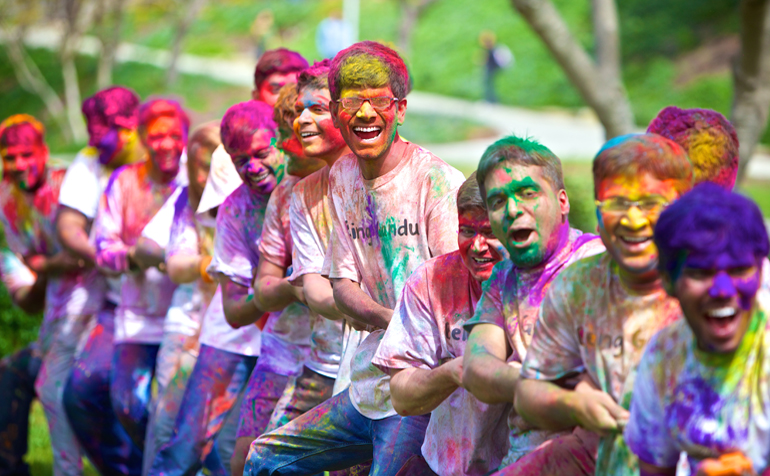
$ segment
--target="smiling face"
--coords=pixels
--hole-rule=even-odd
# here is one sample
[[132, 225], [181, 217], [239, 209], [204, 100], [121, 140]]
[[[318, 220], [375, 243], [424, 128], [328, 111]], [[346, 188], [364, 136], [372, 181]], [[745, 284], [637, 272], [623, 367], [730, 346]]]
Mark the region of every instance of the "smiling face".
[[463, 262], [475, 280], [482, 282], [489, 278], [495, 264], [501, 261], [502, 257], [498, 249], [502, 246], [493, 233], [487, 213], [483, 210], [475, 209], [470, 209], [459, 214], [459, 226], [458, 243]]
[[[344, 140], [358, 158], [367, 161], [376, 161], [386, 158], [396, 137], [398, 125], [402, 124], [405, 118], [406, 108], [406, 98], [391, 102], [388, 107], [382, 110], [375, 109], [369, 101], [365, 101], [357, 110], [347, 110], [338, 102], [331, 102], [331, 113], [334, 120], [334, 125], [339, 129]], [[379, 88], [345, 88], [341, 90], [340, 99], [349, 98], [359, 98], [364, 99], [380, 97], [394, 98], [392, 89], [388, 86]]]
[[741, 256], [736, 257], [726, 253], [705, 256], [691, 255], [687, 257], [680, 276], [673, 285], [673, 293], [679, 300], [686, 319], [696, 337], [699, 348], [707, 352], [728, 353], [735, 351], [739, 345], [750, 323], [755, 298], [761, 282], [761, 263], [748, 251], [744, 251]]
[[149, 153], [153, 166], [162, 176], [164, 181], [172, 180], [179, 173], [180, 160], [185, 144], [186, 138], [181, 120], [177, 117], [159, 116], [149, 122], [142, 138], [143, 143]]
[[[658, 252], [653, 240], [653, 230], [662, 208], [646, 211], [637, 206], [632, 206], [624, 211], [599, 210], [599, 233], [609, 253], [625, 272], [637, 275], [656, 274]], [[647, 201], [656, 199], [662, 202], [671, 202], [679, 196], [673, 181], [662, 181], [647, 173], [638, 176], [631, 177], [619, 176], [609, 177], [601, 181], [597, 189], [597, 200], [608, 203], [608, 201]]]
[[297, 82], [298, 72], [282, 73], [275, 73], [271, 74], [260, 83], [257, 89], [252, 92], [252, 98], [255, 100], [262, 101], [273, 107], [274, 107], [278, 99], [279, 92], [284, 85]]
[[0, 145], [0, 155], [3, 165], [3, 176], [11, 179], [22, 191], [33, 191], [43, 183], [45, 177], [46, 165], [49, 152], [40, 134], [33, 126], [27, 123], [22, 123], [9, 127], [4, 134], [6, 145]]
[[297, 99], [295, 105], [296, 118], [293, 124], [295, 134], [299, 139], [306, 156], [319, 158], [328, 160], [339, 155], [340, 151], [345, 148], [346, 144], [339, 129], [334, 124], [329, 108], [330, 97], [328, 88], [318, 89], [308, 87], [303, 89]]
[[565, 238], [569, 231], [566, 217], [569, 212], [569, 201], [565, 190], [555, 191], [543, 174], [543, 167], [514, 165], [502, 162], [487, 175], [484, 182], [487, 208], [492, 230], [508, 251], [513, 262], [520, 268], [529, 268], [539, 265], [556, 251], [561, 240]]
[[273, 143], [276, 136], [271, 130], [259, 129], [254, 133], [249, 147], [242, 149], [225, 147], [231, 157], [234, 165], [243, 182], [254, 192], [265, 194], [271, 193], [277, 184], [274, 171], [270, 164], [275, 163], [278, 152]]

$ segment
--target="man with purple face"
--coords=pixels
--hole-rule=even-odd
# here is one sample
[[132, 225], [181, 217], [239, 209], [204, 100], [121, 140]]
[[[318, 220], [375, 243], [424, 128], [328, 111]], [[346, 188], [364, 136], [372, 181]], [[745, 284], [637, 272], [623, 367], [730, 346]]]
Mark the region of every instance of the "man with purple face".
[[655, 240], [659, 253], [659, 267], [667, 292], [679, 301], [684, 318], [664, 328], [650, 340], [639, 365], [635, 382], [629, 422], [624, 434], [629, 447], [639, 458], [641, 475], [675, 475], [681, 452], [685, 452], [693, 474], [735, 476], [746, 474], [766, 474], [770, 466], [770, 433], [765, 416], [770, 412], [770, 399], [767, 388], [770, 371], [770, 355], [767, 351], [770, 341], [770, 292], [761, 286], [762, 262], [770, 251], [768, 237], [759, 208], [747, 198], [724, 190], [713, 184], [703, 183], [662, 212], [655, 229]]
[[122, 276], [121, 297], [115, 313], [115, 332], [110, 393], [113, 407], [120, 421], [132, 440], [139, 448], [143, 449], [148, 417], [148, 407], [157, 354], [162, 337], [163, 323], [175, 286], [165, 273], [165, 257], [146, 254], [138, 244], [144, 228], [177, 188], [176, 178], [180, 168], [180, 158], [187, 140], [189, 119], [178, 103], [169, 100], [159, 99], [142, 104], [139, 111], [139, 135], [148, 153], [144, 161], [124, 166], [113, 173], [102, 198], [95, 223], [96, 263], [104, 272]]
[[0, 156], [3, 162], [3, 185], [0, 189], [0, 217], [9, 247], [23, 259], [28, 267], [37, 274], [47, 276], [46, 301], [43, 324], [40, 333], [40, 347], [43, 361], [35, 382], [35, 389], [44, 407], [49, 425], [54, 453], [61, 456], [55, 460], [54, 471], [55, 475], [78, 475], [82, 470], [81, 453], [62, 406], [62, 390], [74, 356], [74, 348], [82, 333], [82, 322], [98, 311], [101, 304], [101, 293], [96, 293], [98, 274], [92, 269], [85, 269], [86, 264], [61, 247], [56, 235], [55, 221], [58, 210], [58, 199], [65, 170], [47, 167], [48, 149], [44, 141], [44, 127], [29, 115], [15, 115], [0, 123]]
[[[276, 124], [273, 120], [273, 109], [263, 102], [249, 101], [234, 105], [226, 113], [221, 124], [222, 143], [243, 182], [224, 202], [218, 211], [213, 258], [206, 272], [219, 281], [219, 285], [204, 317], [200, 339], [200, 350], [177, 413], [175, 434], [159, 451], [148, 474], [160, 476], [191, 474], [200, 468], [203, 460], [217, 453], [213, 451], [214, 441], [229, 416], [238, 414], [238, 402], [261, 353], [261, 330], [256, 325], [245, 325], [238, 329], [231, 328], [228, 322], [255, 322], [265, 313], [255, 307], [250, 287], [253, 273], [259, 262], [259, 245], [265, 213], [270, 195], [277, 184], [274, 169], [279, 153], [274, 146]], [[225, 461], [214, 462], [210, 457], [206, 463], [214, 475], [228, 475]], [[289, 323], [279, 320], [280, 314], [272, 314], [266, 325], [269, 329], [277, 326], [286, 329]], [[307, 331], [299, 339], [307, 339]]]
[[[140, 100], [136, 93], [125, 87], [115, 86], [100, 91], [83, 101], [82, 109], [89, 133], [89, 146], [81, 150], [66, 171], [59, 198], [60, 209], [56, 221], [57, 233], [63, 247], [88, 264], [95, 262], [96, 249], [91, 237], [92, 224], [97, 215], [100, 198], [112, 172], [121, 166], [141, 160], [144, 152], [137, 133]], [[78, 441], [95, 467], [105, 474], [136, 474], [141, 460], [141, 451], [131, 441], [114, 413], [110, 401], [109, 391], [114, 331], [115, 310], [120, 300], [120, 277], [105, 276], [100, 281], [98, 291], [104, 294], [102, 307], [95, 317], [96, 322], [88, 335], [86, 344], [73, 364], [63, 394], [64, 407]]]

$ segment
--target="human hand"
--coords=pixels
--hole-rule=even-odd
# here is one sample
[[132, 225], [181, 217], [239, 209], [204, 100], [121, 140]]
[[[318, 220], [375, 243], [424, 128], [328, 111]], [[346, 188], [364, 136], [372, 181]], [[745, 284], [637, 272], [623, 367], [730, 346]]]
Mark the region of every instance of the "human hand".
[[578, 426], [603, 436], [622, 431], [629, 419], [630, 413], [619, 405], [606, 393], [595, 388], [590, 381], [580, 381], [571, 397], [573, 401], [572, 406], [574, 412], [573, 416]]
[[165, 252], [158, 244], [151, 240], [141, 237], [133, 247], [129, 248], [128, 256], [130, 261], [140, 269], [143, 270], [153, 267], [163, 270], [165, 259]]
[[460, 357], [456, 357], [446, 362], [444, 365], [450, 376], [454, 382], [457, 386], [463, 388], [462, 382], [463, 372], [463, 358], [461, 355]]
[[752, 462], [744, 455], [740, 451], [735, 452], [722, 455], [717, 459], [709, 458], [702, 461], [698, 466], [696, 476], [756, 476]]
[[64, 273], [86, 268], [90, 265], [84, 260], [77, 257], [66, 251], [60, 251], [52, 256], [36, 255], [29, 257], [26, 262], [30, 269], [37, 274], [51, 275], [55, 276]]
[[348, 325], [353, 329], [357, 331], [366, 331], [368, 330], [368, 326], [346, 315], [345, 319]]

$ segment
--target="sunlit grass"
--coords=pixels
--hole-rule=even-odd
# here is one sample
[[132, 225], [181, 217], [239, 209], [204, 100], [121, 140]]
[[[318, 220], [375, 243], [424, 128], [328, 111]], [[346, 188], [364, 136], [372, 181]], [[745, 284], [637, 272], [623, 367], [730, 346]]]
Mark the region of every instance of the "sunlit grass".
[[[38, 402], [34, 402], [30, 415], [29, 442], [29, 447], [26, 460], [30, 467], [32, 476], [51, 476], [53, 473], [53, 457], [47, 423], [42, 407]], [[99, 476], [99, 474], [87, 459], [84, 459], [84, 476]]]

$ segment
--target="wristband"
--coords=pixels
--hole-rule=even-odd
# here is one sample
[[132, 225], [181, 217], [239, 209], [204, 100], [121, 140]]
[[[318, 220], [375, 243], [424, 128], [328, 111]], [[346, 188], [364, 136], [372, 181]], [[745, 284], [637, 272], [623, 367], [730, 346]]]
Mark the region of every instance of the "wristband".
[[214, 279], [208, 274], [206, 270], [212, 260], [212, 256], [203, 256], [200, 261], [199, 268], [199, 272], [202, 280], [206, 283], [213, 283]]

